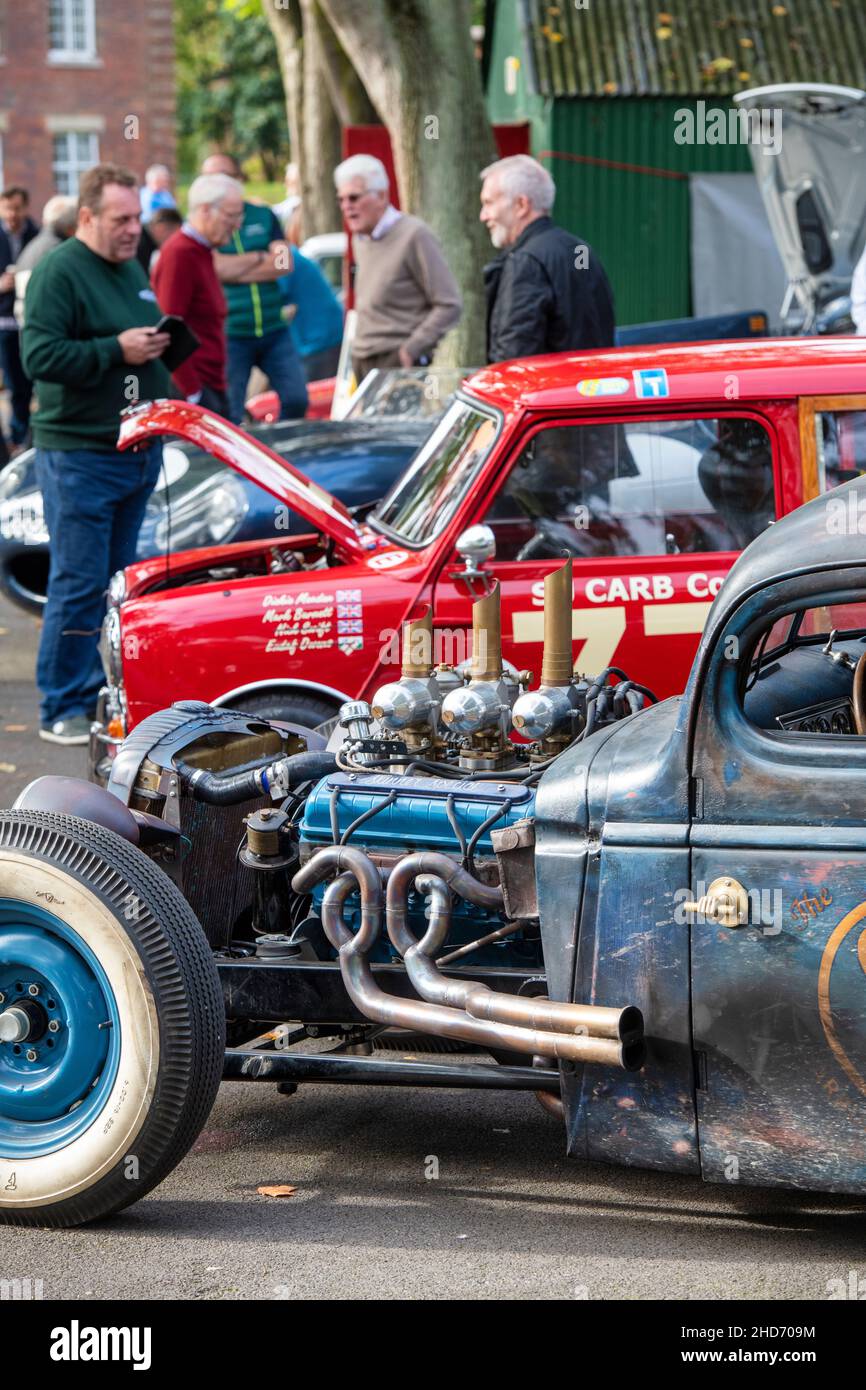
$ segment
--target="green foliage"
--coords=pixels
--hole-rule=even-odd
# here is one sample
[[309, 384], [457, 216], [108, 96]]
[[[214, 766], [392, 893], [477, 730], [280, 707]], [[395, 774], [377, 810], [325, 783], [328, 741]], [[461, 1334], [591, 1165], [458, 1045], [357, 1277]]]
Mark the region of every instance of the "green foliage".
[[252, 172], [270, 181], [279, 179], [289, 151], [283, 91], [275, 44], [266, 20], [256, 0], [174, 0], [178, 104], [179, 166], [182, 173], [193, 174], [210, 148], [217, 145], [234, 154]]

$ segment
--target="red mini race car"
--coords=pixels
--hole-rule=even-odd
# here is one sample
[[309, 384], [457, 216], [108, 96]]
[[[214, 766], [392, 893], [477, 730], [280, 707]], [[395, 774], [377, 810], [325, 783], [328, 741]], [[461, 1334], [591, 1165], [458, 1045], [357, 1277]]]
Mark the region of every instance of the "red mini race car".
[[[101, 644], [107, 678], [90, 753], [102, 775], [121, 738], [144, 717], [177, 700], [192, 698], [313, 726], [335, 715], [342, 701], [367, 698], [397, 661], [401, 623], [433, 605], [435, 661], [457, 666], [467, 657], [472, 603], [497, 578], [501, 590], [503, 655], [519, 670], [539, 668], [543, 633], [542, 580], [563, 555], [574, 559], [574, 659], [580, 672], [622, 666], [662, 697], [682, 690], [713, 597], [738, 553], [776, 518], [854, 474], [857, 436], [866, 426], [866, 343], [832, 338], [645, 347], [533, 359], [488, 367], [470, 378], [383, 503], [363, 521], [243, 432], [197, 407], [173, 402], [139, 405], [124, 418], [119, 445], [129, 448], [160, 433], [190, 439], [275, 494], [274, 538], [142, 561], [114, 578]], [[310, 521], [308, 538], [284, 533], [289, 509]]]

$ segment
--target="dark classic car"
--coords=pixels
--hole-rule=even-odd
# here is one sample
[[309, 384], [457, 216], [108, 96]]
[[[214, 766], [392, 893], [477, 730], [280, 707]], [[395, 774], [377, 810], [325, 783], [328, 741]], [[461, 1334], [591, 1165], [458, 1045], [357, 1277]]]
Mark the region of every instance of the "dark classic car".
[[[282, 457], [287, 457], [311, 479], [352, 508], [367, 508], [384, 496], [441, 415], [464, 373], [450, 369], [423, 368], [370, 374], [356, 394], [343, 420], [316, 419], [252, 425], [249, 432]], [[228, 469], [205, 450], [183, 442], [172, 442], [164, 447], [164, 468], [146, 512], [138, 543], [138, 559], [228, 542], [272, 538], [302, 530], [300, 518], [276, 512], [272, 495]], [[26, 451], [0, 471], [0, 590], [16, 605], [38, 616], [44, 605], [48, 578], [49, 542], [35, 470], [35, 449]]]
[[[418, 612], [404, 625], [402, 674], [365, 702], [348, 703], [327, 747], [319, 734], [188, 700], [142, 720], [116, 756], [108, 789], [53, 776], [30, 783], [0, 823], [0, 1218], [14, 1224], [71, 1225], [117, 1211], [154, 1187], [186, 1153], [205, 1121], [221, 1077], [279, 1083], [288, 1091], [308, 1081], [531, 1089], [561, 1122], [571, 1156], [701, 1176], [710, 1181], [866, 1194], [866, 485], [859, 478], [787, 515], [745, 549], [714, 599], [685, 694], [653, 705], [651, 692], [611, 668], [586, 679], [572, 675], [571, 560], [553, 567], [545, 582], [545, 645], [540, 687], [528, 691], [502, 658], [497, 584], [475, 603], [473, 656], [462, 671], [433, 664], [430, 610]], [[423, 1057], [423, 1038], [448, 1039], [466, 1055]], [[411, 1056], [375, 1047], [395, 1029], [411, 1033]]]

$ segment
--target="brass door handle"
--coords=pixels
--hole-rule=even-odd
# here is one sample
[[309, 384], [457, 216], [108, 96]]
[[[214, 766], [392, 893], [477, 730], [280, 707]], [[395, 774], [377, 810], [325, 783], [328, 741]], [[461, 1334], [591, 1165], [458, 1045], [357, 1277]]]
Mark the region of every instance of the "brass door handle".
[[714, 880], [709, 886], [706, 893], [696, 901], [682, 903], [682, 910], [687, 913], [699, 914], [722, 925], [732, 928], [747, 924], [749, 913], [749, 899], [747, 891], [735, 878], [723, 876]]

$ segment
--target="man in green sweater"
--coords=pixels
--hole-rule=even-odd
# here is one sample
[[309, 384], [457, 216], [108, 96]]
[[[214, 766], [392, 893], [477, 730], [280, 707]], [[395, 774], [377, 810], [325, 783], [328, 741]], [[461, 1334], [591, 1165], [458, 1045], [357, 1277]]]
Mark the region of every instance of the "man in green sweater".
[[158, 360], [170, 342], [167, 334], [153, 330], [161, 314], [136, 253], [141, 232], [139, 193], [135, 175], [116, 165], [102, 164], [84, 173], [80, 182], [77, 232], [36, 267], [27, 286], [22, 356], [26, 372], [35, 382], [40, 406], [32, 421], [37, 473], [51, 545], [49, 585], [37, 666], [41, 702], [40, 737], [59, 744], [85, 744], [103, 674], [96, 649], [110, 576], [133, 560], [139, 528], [161, 467], [162, 449], [158, 441], [137, 453], [120, 453], [116, 448], [120, 412], [135, 401], [171, 395], [169, 375]]

